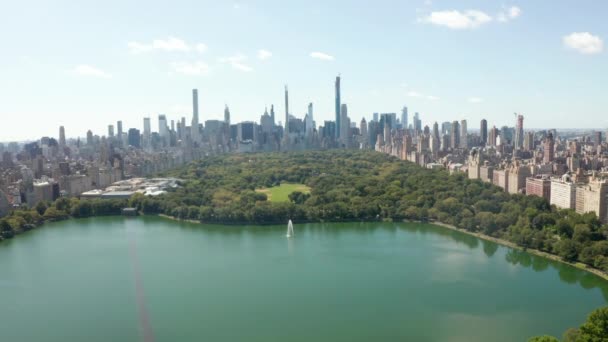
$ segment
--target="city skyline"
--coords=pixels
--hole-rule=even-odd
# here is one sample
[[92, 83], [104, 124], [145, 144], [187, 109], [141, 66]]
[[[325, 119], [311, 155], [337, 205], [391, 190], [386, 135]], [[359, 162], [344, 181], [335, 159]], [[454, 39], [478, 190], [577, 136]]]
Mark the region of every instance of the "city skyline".
[[[127, 3], [111, 29], [103, 24], [103, 18], [114, 14], [117, 3], [93, 6], [89, 12], [70, 6], [9, 4], [0, 25], [5, 33], [27, 13], [32, 25], [5, 40], [7, 53], [0, 57], [0, 69], [4, 76], [0, 83], [3, 99], [0, 118], [11, 121], [0, 130], [0, 141], [34, 140], [42, 136], [57, 136], [57, 126], [64, 126], [68, 137], [84, 136], [88, 129], [103, 136], [108, 124], [122, 119], [124, 126], [142, 128], [142, 117], [192, 118], [191, 100], [187, 89], [199, 89], [199, 120], [222, 119], [226, 103], [230, 108], [233, 122], [256, 121], [266, 108], [274, 104], [277, 113], [283, 113], [282, 88], [289, 84], [291, 115], [304, 118], [309, 103], [314, 103], [316, 124], [336, 118], [334, 77], [342, 75], [340, 103], [347, 103], [352, 121], [369, 120], [374, 112], [399, 112], [403, 106], [409, 107], [411, 116], [418, 111], [426, 124], [466, 118], [471, 124], [485, 118], [493, 126], [513, 125], [513, 112], [525, 114], [527, 128], [584, 128], [605, 130], [608, 123], [603, 114], [608, 102], [603, 93], [602, 75], [608, 71], [603, 42], [608, 33], [600, 15], [608, 8], [608, 4], [585, 4], [574, 9], [563, 3], [554, 3], [550, 14], [541, 4], [524, 1], [504, 5], [473, 1], [461, 3], [418, 1], [405, 4], [380, 3], [371, 9], [358, 3], [294, 3], [288, 10], [273, 1], [217, 4], [180, 2], [176, 5], [151, 4], [144, 15], [136, 5]], [[383, 18], [381, 26], [368, 23], [370, 17]], [[330, 15], [338, 10], [343, 16]]]

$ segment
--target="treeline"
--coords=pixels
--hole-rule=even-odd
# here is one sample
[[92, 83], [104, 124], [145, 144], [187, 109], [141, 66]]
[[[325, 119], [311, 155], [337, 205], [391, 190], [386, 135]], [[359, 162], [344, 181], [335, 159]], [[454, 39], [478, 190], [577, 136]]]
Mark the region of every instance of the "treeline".
[[[531, 248], [558, 255], [567, 261], [584, 263], [592, 267], [608, 272], [608, 228], [592, 213], [580, 215], [571, 210], [558, 210], [542, 198], [533, 196], [511, 195], [490, 184], [475, 180], [470, 180], [463, 174], [450, 175], [445, 170], [430, 170], [374, 151], [330, 150], [286, 153], [230, 154], [215, 156], [200, 160], [165, 174], [185, 180], [181, 186], [157, 197], [134, 196], [129, 201], [83, 200], [61, 198], [54, 203], [41, 203], [32, 210], [16, 210], [7, 218], [0, 220], [3, 236], [28, 229], [46, 220], [118, 214], [124, 206], [134, 207], [147, 214], [165, 214], [179, 219], [228, 224], [246, 223], [255, 224], [284, 223], [289, 219], [299, 222], [322, 222], [376, 220], [434, 220], [472, 231], [511, 241], [525, 248]], [[279, 203], [268, 201], [266, 195], [254, 190], [278, 185], [283, 182], [302, 183], [312, 188], [310, 194], [292, 193], [289, 202]]]
[[[580, 262], [608, 272], [608, 227], [602, 224], [594, 213], [580, 215], [571, 210], [558, 210], [541, 197], [512, 195], [493, 185], [476, 180], [470, 180], [463, 174], [450, 175], [445, 170], [430, 170], [374, 151], [332, 150], [285, 153], [241, 154], [222, 155], [201, 160], [166, 174], [185, 180], [183, 186], [157, 198], [136, 197], [132, 202], [143, 212], [153, 214], [160, 213], [177, 218], [212, 223], [252, 223], [256, 224], [283, 223], [290, 219], [296, 221], [323, 222], [363, 220], [435, 220], [461, 228], [514, 242], [520, 246], [540, 250], [557, 255], [570, 262]], [[275, 203], [268, 201], [264, 194], [255, 192], [256, 189], [278, 185], [282, 182], [301, 183], [312, 188], [310, 195], [292, 194], [290, 203]]]
[[0, 219], [0, 239], [12, 238], [17, 234], [30, 230], [46, 222], [64, 220], [73, 217], [87, 217], [96, 216], [117, 215], [121, 213], [122, 208], [127, 207], [130, 201], [124, 200], [80, 200], [76, 198], [60, 198], [53, 202], [39, 202], [34, 208], [30, 209], [25, 207], [14, 210], [6, 217]]

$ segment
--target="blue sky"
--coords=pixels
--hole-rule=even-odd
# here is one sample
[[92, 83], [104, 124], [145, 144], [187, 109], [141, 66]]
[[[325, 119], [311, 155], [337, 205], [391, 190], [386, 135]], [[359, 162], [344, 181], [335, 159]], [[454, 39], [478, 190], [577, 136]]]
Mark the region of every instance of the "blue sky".
[[84, 136], [88, 128], [101, 135], [106, 134], [108, 125], [122, 119], [126, 127], [143, 127], [142, 118], [150, 115], [155, 130], [158, 113], [167, 114], [170, 119], [191, 118], [191, 88], [198, 88], [201, 119], [222, 119], [224, 103], [230, 106], [233, 121], [258, 120], [265, 107], [274, 104], [279, 116], [283, 111], [283, 84], [289, 84], [291, 113], [302, 117], [309, 102], [314, 102], [316, 123], [333, 118], [334, 76], [342, 74], [342, 100], [349, 105], [349, 116], [357, 122], [375, 112], [397, 112], [406, 104], [412, 114], [419, 111], [424, 124], [460, 119], [469, 119], [469, 127], [477, 127], [480, 119], [486, 118], [490, 125], [514, 125], [514, 111], [525, 115], [525, 127], [560, 128], [581, 127], [603, 129], [608, 128], [607, 97], [608, 60], [606, 51], [608, 2], [598, 1], [362, 1], [38, 1], [5, 1], [0, 12], [0, 141], [38, 138], [44, 135], [58, 136], [58, 126], [64, 125], [68, 136]]

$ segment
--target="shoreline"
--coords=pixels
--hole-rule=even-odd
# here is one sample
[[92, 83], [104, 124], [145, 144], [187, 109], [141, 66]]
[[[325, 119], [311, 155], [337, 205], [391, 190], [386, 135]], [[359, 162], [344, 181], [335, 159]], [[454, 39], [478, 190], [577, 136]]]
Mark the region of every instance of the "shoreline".
[[[486, 235], [482, 233], [472, 232], [459, 228], [455, 226], [437, 221], [430, 221], [426, 222], [416, 221], [410, 221], [404, 220], [405, 223], [426, 223], [434, 225], [481, 239], [487, 241], [488, 241], [510, 248], [526, 252], [530, 254], [571, 266], [577, 269], [591, 273], [607, 281], [608, 281], [608, 274], [598, 269], [592, 268], [582, 263], [573, 263], [564, 260], [559, 256], [542, 251], [530, 248], [524, 248], [506, 240]], [[204, 225], [205, 223], [195, 220], [185, 220], [173, 217], [169, 215], [161, 214], [157, 214], [156, 216], [172, 220]], [[347, 221], [350, 222], [380, 222], [372, 220], [373, 221]], [[324, 223], [322, 222], [304, 222], [307, 223]], [[230, 224], [226, 224], [218, 223], [222, 225], [230, 226]], [[240, 223], [236, 223], [238, 226]]]
[[559, 256], [542, 251], [530, 248], [524, 248], [506, 240], [489, 236], [481, 233], [472, 232], [447, 224], [437, 221], [431, 222], [430, 220], [429, 224], [433, 224], [441, 227], [455, 231], [484, 240], [488, 241], [507, 247], [525, 252], [554, 261], [562, 263], [593, 274], [603, 279], [608, 281], [608, 274], [598, 269], [593, 268], [581, 263], [572, 263], [564, 260]]
[[[588, 266], [582, 263], [574, 263], [566, 261], [556, 255], [530, 248], [524, 248], [506, 240], [475, 232], [471, 232], [452, 225], [437, 221], [427, 221], [429, 222], [402, 220], [404, 221], [394, 221], [392, 222], [417, 223], [427, 223], [458, 232], [484, 240], [488, 241], [510, 248], [522, 251], [550, 260], [562, 263], [593, 274], [608, 282], [608, 273], [602, 271]], [[186, 222], [199, 225], [205, 225], [206, 223], [197, 220], [185, 219], [180, 219], [169, 215], [163, 214], [146, 215], [142, 213], [137, 213], [139, 217], [148, 216], [154, 216], [175, 221]], [[75, 219], [73, 217], [69, 217], [61, 220], [46, 221], [36, 227], [19, 232], [14, 235], [19, 235], [43, 227], [48, 223]], [[382, 222], [384, 221], [373, 220], [369, 221], [341, 221], [340, 223], [369, 222]], [[250, 223], [235, 223], [231, 224], [221, 223], [215, 223], [215, 224], [228, 226], [233, 225], [252, 224]], [[301, 223], [325, 223], [323, 222], [308, 222]], [[268, 223], [270, 225], [281, 224], [279, 223]], [[338, 223], [340, 222], [324, 222], [327, 223]]]

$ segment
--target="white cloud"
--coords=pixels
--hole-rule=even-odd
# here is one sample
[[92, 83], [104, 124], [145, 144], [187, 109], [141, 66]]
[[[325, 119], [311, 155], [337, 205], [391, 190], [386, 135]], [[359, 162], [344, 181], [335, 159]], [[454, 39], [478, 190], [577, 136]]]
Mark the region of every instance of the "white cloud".
[[439, 97], [432, 95], [424, 94], [420, 92], [413, 90], [406, 92], [406, 95], [410, 97], [421, 98], [428, 100], [434, 101], [440, 99]]
[[258, 59], [263, 60], [270, 59], [268, 58], [272, 57], [272, 53], [271, 52], [264, 49], [259, 49], [257, 55]]
[[230, 64], [234, 69], [245, 72], [249, 72], [253, 71], [253, 68], [245, 64], [247, 60], [247, 56], [240, 54], [235, 55], [230, 57], [227, 57], [219, 58], [220, 63]]
[[112, 76], [106, 72], [102, 70], [92, 66], [82, 64], [84, 65], [79, 65], [74, 68], [73, 71], [74, 72], [79, 75], [84, 76], [96, 77], [101, 78], [111, 78]]
[[330, 55], [326, 54], [322, 52], [311, 52], [310, 55], [310, 57], [327, 61], [333, 61], [334, 59], [334, 57]]
[[431, 12], [427, 17], [420, 19], [420, 21], [450, 28], [451, 29], [474, 29], [479, 27], [482, 25], [492, 21], [492, 17], [482, 11], [476, 10], [456, 11], [458, 10], [447, 10], [445, 11], [441, 11]]
[[202, 53], [206, 52], [207, 48], [207, 46], [205, 44], [201, 43], [197, 44], [195, 46], [196, 51], [200, 52], [198, 53]]
[[471, 97], [466, 100], [470, 103], [479, 103], [483, 102], [483, 99], [478, 97]]
[[131, 53], [135, 54], [154, 51], [177, 52], [189, 52], [194, 50], [201, 53], [206, 51], [207, 47], [204, 43], [193, 44], [189, 44], [185, 41], [179, 38], [169, 36], [171, 37], [164, 39], [156, 39], [149, 43], [133, 42], [129, 42], [127, 45]]
[[576, 50], [581, 53], [586, 54], [593, 54], [600, 53], [603, 49], [603, 42], [601, 38], [597, 36], [593, 35], [588, 32], [575, 32], [570, 34], [563, 37], [563, 44], [568, 48]]
[[497, 16], [497, 20], [504, 23], [509, 21], [515, 19], [520, 16], [522, 12], [520, 8], [516, 6], [513, 6], [500, 12]]
[[199, 61], [194, 62], [174, 62], [170, 64], [170, 66], [173, 72], [181, 74], [193, 76], [197, 76], [206, 75], [209, 71], [209, 66], [205, 62]]

